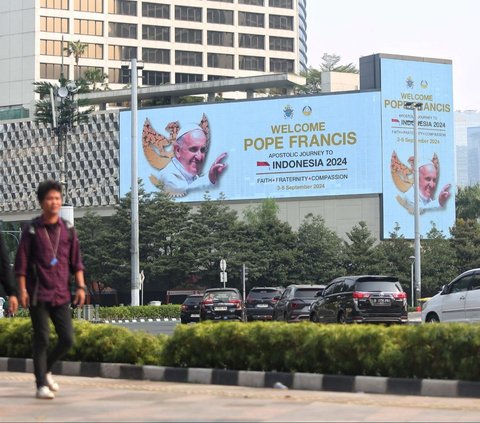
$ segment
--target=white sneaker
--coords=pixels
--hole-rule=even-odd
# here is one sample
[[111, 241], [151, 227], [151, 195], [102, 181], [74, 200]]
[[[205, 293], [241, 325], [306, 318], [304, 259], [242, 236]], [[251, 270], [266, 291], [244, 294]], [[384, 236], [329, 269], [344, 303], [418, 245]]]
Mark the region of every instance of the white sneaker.
[[55, 397], [54, 393], [47, 387], [49, 386], [41, 386], [41, 387], [37, 389], [36, 396], [36, 398], [41, 399], [54, 399]]
[[48, 372], [45, 377], [45, 380], [49, 389], [53, 392], [57, 392], [59, 391], [59, 387], [58, 383], [54, 380], [51, 372]]

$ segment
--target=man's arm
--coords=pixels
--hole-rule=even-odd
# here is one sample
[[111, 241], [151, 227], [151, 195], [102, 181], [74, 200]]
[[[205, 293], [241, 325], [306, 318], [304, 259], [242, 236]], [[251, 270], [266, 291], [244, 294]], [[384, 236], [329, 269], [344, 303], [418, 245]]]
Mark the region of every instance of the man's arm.
[[86, 291], [86, 287], [84, 279], [84, 274], [83, 270], [80, 270], [75, 273], [76, 292], [73, 304], [79, 307], [83, 307], [84, 303], [85, 303]]

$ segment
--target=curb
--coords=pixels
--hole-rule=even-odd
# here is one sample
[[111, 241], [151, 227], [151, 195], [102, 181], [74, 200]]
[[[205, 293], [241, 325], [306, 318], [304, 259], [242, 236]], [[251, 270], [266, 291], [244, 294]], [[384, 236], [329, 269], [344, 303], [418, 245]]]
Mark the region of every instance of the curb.
[[[332, 391], [337, 392], [424, 396], [480, 398], [480, 382], [450, 380], [393, 378], [369, 376], [326, 375], [320, 374], [228, 370], [220, 369], [194, 368], [179, 368], [155, 366], [140, 366], [128, 364], [88, 362], [76, 362], [62, 361], [55, 364], [53, 371], [57, 375], [88, 377], [98, 377], [118, 379], [143, 380], [166, 382], [208, 384], [251, 387], [256, 388], [273, 388], [274, 385], [299, 390]], [[33, 359], [0, 357], [0, 371], [23, 372], [33, 372]]]
[[155, 318], [157, 319], [149, 318], [140, 318], [138, 319], [110, 319], [100, 320], [96, 322], [99, 323], [106, 323], [110, 324], [119, 323], [128, 323], [147, 322], [177, 322], [181, 320], [177, 318]]

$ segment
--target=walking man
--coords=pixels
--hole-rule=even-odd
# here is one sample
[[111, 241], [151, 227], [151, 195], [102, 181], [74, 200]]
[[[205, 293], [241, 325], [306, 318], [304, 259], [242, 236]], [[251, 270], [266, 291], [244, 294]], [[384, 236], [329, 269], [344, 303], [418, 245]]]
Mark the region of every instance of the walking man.
[[7, 250], [3, 237], [2, 233], [0, 231], [0, 285], [2, 285], [8, 297], [8, 304], [7, 315], [14, 315], [17, 311], [18, 306], [17, 291], [16, 287], [12, 279], [12, 273], [10, 267]]
[[[82, 307], [85, 300], [85, 287], [80, 249], [78, 239], [72, 225], [60, 218], [60, 212], [62, 204], [62, 188], [60, 183], [51, 180], [40, 183], [37, 192], [37, 197], [42, 210], [41, 216], [33, 220], [24, 228], [16, 258], [15, 271], [18, 282], [20, 304], [25, 308], [29, 307], [33, 330], [33, 360], [37, 391], [35, 396], [40, 399], [53, 399], [59, 387], [52, 377], [51, 371], [54, 363], [65, 355], [73, 344], [73, 327], [70, 306], [71, 296], [69, 282], [70, 273], [74, 273], [76, 282], [74, 305]], [[47, 356], [49, 336], [49, 318], [51, 319], [58, 337], [58, 343]]]

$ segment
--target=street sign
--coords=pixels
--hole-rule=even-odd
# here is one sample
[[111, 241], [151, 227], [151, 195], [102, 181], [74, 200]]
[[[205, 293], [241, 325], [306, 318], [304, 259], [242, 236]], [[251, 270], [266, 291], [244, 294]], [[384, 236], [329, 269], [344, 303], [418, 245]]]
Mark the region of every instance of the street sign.
[[226, 270], [226, 260], [222, 259], [220, 261], [220, 268], [222, 272], [225, 272]]

